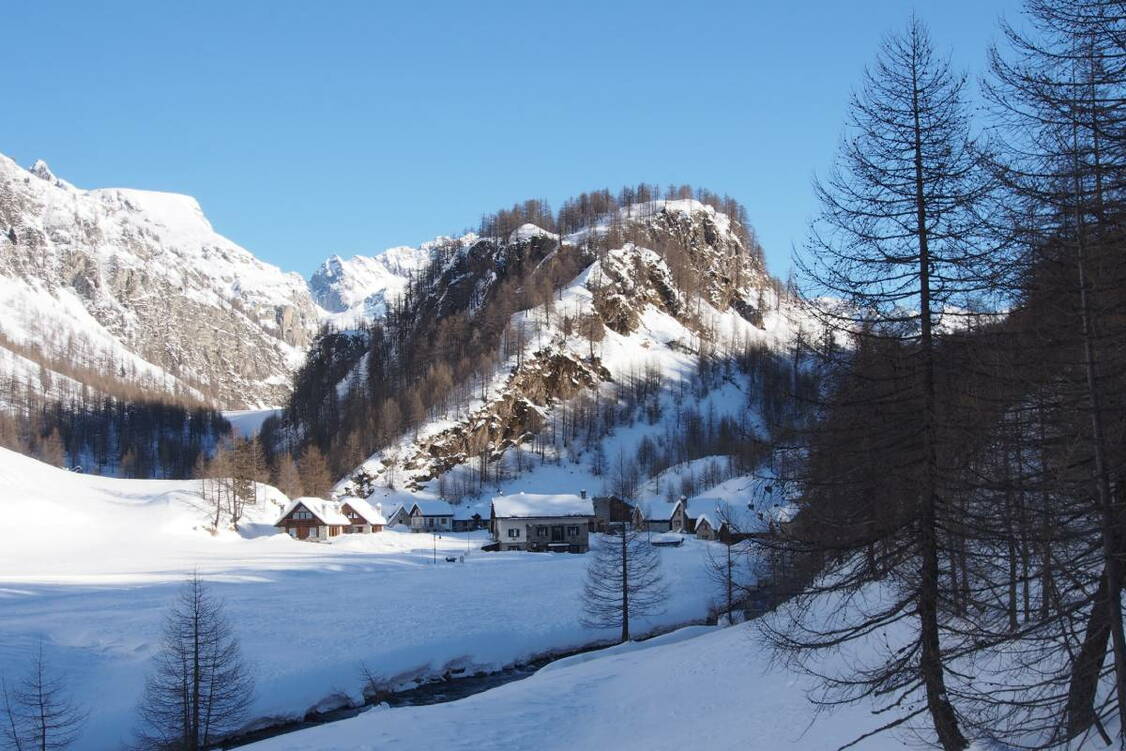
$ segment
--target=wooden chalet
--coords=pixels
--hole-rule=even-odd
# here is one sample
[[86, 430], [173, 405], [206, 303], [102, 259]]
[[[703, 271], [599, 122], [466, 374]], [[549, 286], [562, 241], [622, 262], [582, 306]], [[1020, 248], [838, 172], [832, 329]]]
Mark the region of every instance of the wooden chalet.
[[309, 497], [300, 497], [293, 500], [286, 508], [275, 526], [284, 529], [287, 534], [296, 539], [314, 541], [324, 541], [343, 533], [346, 528], [352, 526], [351, 520], [343, 514], [336, 504], [319, 498]]
[[[612, 525], [628, 523], [633, 521], [634, 508], [632, 504], [616, 496], [597, 496], [593, 497], [594, 518], [592, 525], [592, 531], [605, 533], [609, 531]], [[581, 492], [580, 496], [585, 497], [585, 491]]]
[[367, 500], [351, 496], [346, 496], [340, 499], [340, 511], [350, 522], [344, 533], [374, 533], [381, 532], [388, 522], [383, 515], [379, 504], [372, 505]]

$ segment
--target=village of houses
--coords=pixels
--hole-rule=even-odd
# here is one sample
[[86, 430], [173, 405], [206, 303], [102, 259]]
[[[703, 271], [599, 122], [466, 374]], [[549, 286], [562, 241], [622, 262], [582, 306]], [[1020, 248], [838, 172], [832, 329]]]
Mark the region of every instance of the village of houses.
[[680, 545], [688, 534], [698, 539], [730, 544], [770, 532], [789, 518], [788, 508], [775, 506], [756, 509], [754, 503], [740, 504], [720, 498], [703, 497], [636, 505], [615, 496], [592, 496], [583, 490], [576, 494], [552, 494], [520, 493], [496, 496], [488, 503], [453, 504], [442, 500], [419, 500], [389, 508], [349, 494], [333, 501], [303, 496], [290, 502], [275, 525], [295, 539], [310, 542], [326, 542], [341, 535], [378, 534], [391, 526], [417, 533], [461, 533], [486, 530], [491, 540], [482, 540], [481, 548], [487, 551], [514, 551], [584, 553], [590, 549], [590, 533], [611, 533], [625, 525], [657, 535], [649, 538], [653, 545]]

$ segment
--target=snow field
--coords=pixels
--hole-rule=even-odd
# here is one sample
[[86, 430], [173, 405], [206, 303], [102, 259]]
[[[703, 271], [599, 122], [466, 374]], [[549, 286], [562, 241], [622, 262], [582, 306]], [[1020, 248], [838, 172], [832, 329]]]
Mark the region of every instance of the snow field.
[[[298, 717], [333, 693], [360, 699], [362, 665], [402, 686], [455, 669], [492, 670], [549, 651], [572, 649], [614, 635], [584, 628], [578, 621], [586, 556], [473, 551], [459, 564], [444, 561], [488, 540], [484, 531], [442, 537], [398, 531], [339, 538], [333, 545], [296, 542], [268, 527], [284, 497], [271, 490], [242, 536], [232, 532], [213, 536], [203, 530], [202, 514], [193, 504], [195, 482], [120, 480], [71, 474], [0, 449], [0, 512], [22, 526], [0, 551], [0, 674], [18, 675], [40, 642], [53, 669], [67, 673], [76, 700], [92, 710], [78, 749], [110, 749], [128, 738], [150, 660], [159, 648], [162, 618], [185, 576], [197, 569], [225, 604], [248, 661], [255, 666], [258, 688], [254, 717]], [[664, 613], [638, 622], [636, 632], [702, 619], [714, 597], [703, 566], [706, 543], [693, 542], [661, 553], [670, 594]]]

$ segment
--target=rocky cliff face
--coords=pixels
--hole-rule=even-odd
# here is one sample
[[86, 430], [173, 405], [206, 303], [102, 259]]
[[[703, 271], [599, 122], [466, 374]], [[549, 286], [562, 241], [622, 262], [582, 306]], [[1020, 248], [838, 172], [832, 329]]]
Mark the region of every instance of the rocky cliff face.
[[381, 314], [382, 306], [429, 257], [426, 249], [397, 249], [386, 258], [329, 259], [311, 290], [304, 278], [266, 263], [213, 230], [195, 199], [183, 195], [124, 189], [81, 190], [55, 176], [43, 161], [26, 171], [0, 154], [0, 342], [39, 361], [67, 363], [106, 377], [132, 381], [154, 392], [187, 392], [227, 408], [280, 405], [290, 391], [290, 380], [318, 329], [330, 316], [317, 299], [334, 312], [353, 311], [353, 318]]

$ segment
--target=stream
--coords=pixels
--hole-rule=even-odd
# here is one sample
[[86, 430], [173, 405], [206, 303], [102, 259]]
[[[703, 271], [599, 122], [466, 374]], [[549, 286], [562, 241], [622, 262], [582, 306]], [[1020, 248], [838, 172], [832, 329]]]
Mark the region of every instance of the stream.
[[[423, 683], [415, 687], [382, 695], [373, 702], [360, 707], [345, 707], [324, 712], [310, 712], [304, 718], [286, 721], [233, 736], [207, 747], [211, 749], [232, 749], [300, 730], [355, 717], [382, 704], [393, 707], [434, 705], [462, 699], [509, 683], [527, 678], [546, 665], [571, 656], [600, 650], [615, 644], [611, 641], [599, 641], [571, 650], [549, 652], [498, 671], [463, 675], [456, 675]], [[745, 604], [747, 620], [755, 618], [772, 609], [781, 600], [777, 593], [763, 591], [757, 594]], [[702, 620], [695, 620], [655, 630], [637, 640], [642, 641], [688, 626], [706, 623]]]
[[[386, 704], [392, 708], [406, 706], [422, 706], [450, 702], [480, 693], [502, 685], [529, 677], [541, 668], [560, 659], [606, 648], [614, 642], [600, 641], [573, 650], [552, 652], [498, 671], [457, 676], [423, 683], [415, 687], [383, 695], [375, 703], [357, 707], [345, 707], [324, 712], [311, 712], [302, 719], [287, 721], [234, 736], [208, 747], [214, 749], [233, 749], [292, 732], [355, 717], [374, 708], [379, 704]], [[645, 636], [649, 638], [691, 624], [685, 623]]]

